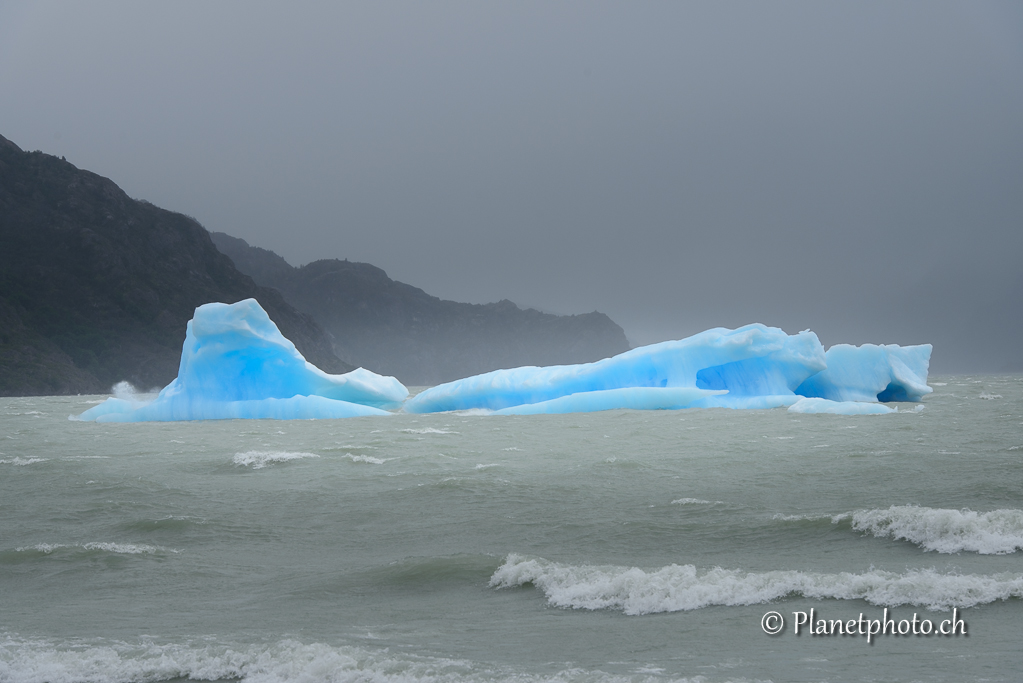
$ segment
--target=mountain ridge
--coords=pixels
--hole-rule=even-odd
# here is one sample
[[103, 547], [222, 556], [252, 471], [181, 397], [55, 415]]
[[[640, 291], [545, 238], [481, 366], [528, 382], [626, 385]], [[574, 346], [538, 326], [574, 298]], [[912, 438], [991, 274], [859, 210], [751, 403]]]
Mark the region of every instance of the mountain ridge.
[[257, 285], [215, 247], [207, 232], [195, 219], [129, 197], [113, 181], [42, 152], [27, 152], [0, 135], [0, 311], [0, 396], [106, 392], [117, 381], [128, 380], [140, 388], [163, 387], [176, 376], [186, 325], [197, 306], [213, 301], [233, 302], [255, 297], [283, 332], [309, 360], [330, 373], [352, 369], [334, 356], [328, 337], [312, 319], [291, 307], [277, 291]]
[[376, 265], [329, 258], [294, 267], [278, 254], [222, 232], [210, 233], [219, 250], [231, 257], [237, 267], [259, 284], [277, 289], [290, 303], [316, 320], [332, 337], [334, 353], [342, 360], [384, 374], [389, 374], [410, 385], [431, 385], [493, 370], [526, 365], [558, 365], [594, 361], [626, 351], [629, 347], [623, 330], [602, 312], [563, 316], [522, 308], [507, 299], [491, 304], [472, 304], [443, 300], [413, 286], [392, 279]]

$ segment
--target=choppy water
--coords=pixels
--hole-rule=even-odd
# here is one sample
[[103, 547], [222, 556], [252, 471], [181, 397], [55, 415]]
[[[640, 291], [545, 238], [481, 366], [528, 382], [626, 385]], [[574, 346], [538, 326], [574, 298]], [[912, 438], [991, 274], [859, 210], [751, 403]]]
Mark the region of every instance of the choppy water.
[[[1018, 681], [1023, 604], [1023, 376], [932, 377], [935, 390], [918, 413], [908, 405], [895, 415], [850, 417], [766, 411], [704, 410], [517, 417], [448, 414], [330, 421], [101, 424], [67, 421], [101, 397], [0, 399], [0, 681], [155, 681], [181, 678], [262, 681], [702, 681]], [[880, 618], [886, 606], [896, 619], [948, 620], [954, 608], [967, 625], [968, 636], [814, 636], [793, 634], [793, 611], [830, 619]], [[789, 622], [777, 637], [764, 634], [760, 618], [774, 609]]]

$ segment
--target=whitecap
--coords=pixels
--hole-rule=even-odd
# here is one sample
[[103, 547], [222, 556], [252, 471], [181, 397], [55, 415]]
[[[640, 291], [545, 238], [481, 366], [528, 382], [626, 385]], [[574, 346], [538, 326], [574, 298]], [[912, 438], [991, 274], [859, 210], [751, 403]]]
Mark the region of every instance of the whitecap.
[[8, 464], [16, 466], [23, 466], [48, 461], [48, 458], [39, 458], [33, 457], [23, 458], [16, 456], [14, 458], [6, 459], [0, 459], [0, 464]]
[[490, 587], [506, 588], [532, 584], [546, 594], [549, 603], [556, 607], [593, 610], [616, 609], [630, 615], [693, 610], [715, 605], [734, 606], [761, 604], [797, 595], [812, 599], [864, 600], [878, 606], [914, 605], [934, 610], [968, 607], [1023, 596], [1023, 574], [978, 575], [944, 574], [931, 569], [910, 570], [900, 573], [872, 569], [862, 573], [823, 573], [788, 570], [754, 572], [716, 567], [702, 571], [691, 565], [671, 565], [650, 571], [635, 567], [571, 565], [511, 553], [491, 577]]
[[670, 504], [675, 505], [708, 505], [721, 504], [721, 501], [712, 501], [688, 497], [672, 500]]
[[982, 392], [978, 397], [985, 400], [990, 400], [999, 399], [1003, 398], [1002, 395], [985, 392]]
[[235, 454], [233, 461], [235, 465], [250, 466], [254, 469], [260, 469], [274, 463], [285, 462], [293, 460], [308, 458], [319, 458], [320, 456], [316, 454], [304, 452], [266, 451], [250, 451]]
[[354, 462], [374, 464], [381, 465], [391, 459], [383, 459], [365, 455], [354, 455], [350, 453], [346, 453], [345, 456]]
[[460, 434], [460, 432], [426, 427], [428, 428], [418, 429], [409, 428], [400, 430], [401, 432], [411, 434]]
[[835, 517], [829, 514], [818, 513], [816, 514], [797, 514], [793, 515], [777, 514], [773, 515], [771, 519], [783, 521], [816, 521], [826, 519], [830, 519], [835, 522]]
[[63, 549], [93, 551], [97, 550], [116, 554], [139, 555], [137, 554], [178, 553], [178, 550], [145, 544], [118, 543], [106, 542], [89, 542], [74, 544], [53, 544], [43, 543], [32, 546], [15, 548], [16, 552], [36, 551], [46, 554], [51, 554], [56, 551]]
[[[264, 682], [301, 681], [331, 683], [582, 683], [586, 681], [605, 683], [634, 683], [635, 677], [572, 668], [546, 673], [526, 673], [510, 667], [450, 658], [417, 655], [387, 648], [302, 642], [290, 639], [267, 643], [249, 644], [226, 642], [205, 638], [195, 644], [161, 643], [147, 637], [135, 642], [101, 639], [63, 641], [51, 639], [27, 639], [11, 634], [0, 636], [0, 678], [21, 683], [75, 683], [87, 681], [114, 683], [174, 680], [239, 680]], [[672, 683], [697, 683], [705, 678], [659, 679]]]
[[981, 513], [970, 510], [939, 509], [913, 506], [892, 506], [887, 509], [861, 510], [836, 517], [833, 521], [851, 519], [853, 529], [869, 533], [877, 537], [909, 541], [927, 550], [941, 553], [976, 552], [980, 554], [1007, 554], [1023, 549], [1023, 510], [1002, 509]]

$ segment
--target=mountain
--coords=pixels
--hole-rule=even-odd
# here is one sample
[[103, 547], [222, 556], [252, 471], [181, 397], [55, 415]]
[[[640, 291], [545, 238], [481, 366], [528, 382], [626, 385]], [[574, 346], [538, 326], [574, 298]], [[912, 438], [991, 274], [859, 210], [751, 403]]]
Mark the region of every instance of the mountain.
[[278, 291], [257, 285], [214, 246], [207, 231], [193, 219], [129, 197], [114, 182], [42, 152], [26, 152], [0, 135], [0, 396], [105, 392], [116, 382], [125, 379], [142, 388], [162, 387], [176, 376], [186, 325], [198, 305], [214, 301], [230, 303], [250, 297], [256, 298], [284, 333], [311, 362], [331, 373], [352, 369], [333, 354], [330, 340], [316, 322], [287, 303]]
[[252, 277], [259, 284], [279, 290], [287, 301], [316, 320], [333, 338], [333, 352], [345, 362], [396, 377], [407, 385], [432, 385], [492, 370], [527, 365], [552, 365], [595, 361], [629, 349], [623, 330], [604, 314], [596, 312], [581, 315], [559, 316], [521, 308], [509, 301], [480, 305], [441, 300], [413, 286], [390, 279], [384, 271], [369, 264], [330, 259], [294, 267], [274, 252], [251, 246], [244, 240], [222, 233], [212, 233], [213, 243], [233, 260], [238, 269]]

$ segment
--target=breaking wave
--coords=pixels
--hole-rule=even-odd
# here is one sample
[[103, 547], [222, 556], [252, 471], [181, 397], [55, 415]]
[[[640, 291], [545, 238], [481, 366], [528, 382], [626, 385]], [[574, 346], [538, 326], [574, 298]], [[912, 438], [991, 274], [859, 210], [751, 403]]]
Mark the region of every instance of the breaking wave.
[[100, 551], [112, 553], [133, 555], [140, 554], [156, 554], [168, 552], [175, 553], [180, 551], [151, 545], [141, 544], [98, 542], [90, 542], [82, 544], [39, 544], [32, 546], [15, 548], [15, 552], [29, 552], [33, 551], [48, 555], [61, 550], [69, 550]]
[[348, 457], [351, 461], [361, 463], [375, 464], [380, 465], [394, 458], [383, 459], [367, 455], [354, 455], [350, 453], [346, 453], [344, 457]]
[[893, 506], [887, 509], [862, 510], [833, 517], [833, 523], [849, 519], [854, 530], [866, 532], [880, 538], [886, 537], [911, 542], [927, 550], [941, 553], [976, 552], [980, 554], [1007, 554], [1023, 549], [1023, 510], [1003, 509], [982, 513], [972, 511], [910, 506]]
[[901, 573], [873, 570], [862, 573], [821, 573], [790, 570], [752, 572], [718, 567], [702, 571], [691, 565], [670, 565], [653, 571], [634, 567], [567, 565], [511, 554], [490, 579], [493, 588], [506, 588], [531, 584], [543, 591], [551, 604], [558, 607], [590, 610], [617, 609], [631, 615], [694, 610], [714, 605], [733, 606], [760, 604], [795, 595], [813, 599], [863, 600], [878, 606], [914, 605], [934, 610], [968, 607], [1023, 596], [1023, 574], [977, 575], [946, 574], [931, 570], [911, 570]]
[[268, 644], [244, 644], [214, 643], [204, 639], [194, 644], [161, 644], [147, 640], [136, 643], [106, 640], [59, 642], [27, 639], [0, 634], [0, 680], [24, 683], [128, 683], [180, 680], [238, 680], [250, 683], [282, 683], [286, 681], [318, 683], [627, 683], [705, 681], [701, 676], [696, 679], [654, 677], [639, 671], [632, 677], [575, 669], [569, 669], [546, 675], [529, 674], [500, 667], [463, 660], [421, 656], [356, 646], [332, 646], [320, 643], [306, 644], [291, 639]]
[[238, 453], [234, 456], [233, 461], [236, 465], [250, 466], [254, 469], [260, 469], [274, 463], [285, 462], [293, 460], [308, 458], [319, 458], [320, 456], [316, 454], [303, 452], [292, 452], [276, 451], [272, 452], [258, 451], [250, 451], [242, 453]]
[[0, 464], [8, 464], [16, 466], [23, 466], [41, 462], [45, 462], [49, 460], [48, 458], [41, 458], [33, 457], [23, 458], [16, 456], [14, 458], [4, 459], [0, 459]]
[[407, 428], [399, 430], [400, 432], [410, 434], [460, 434], [460, 432], [449, 430], [438, 429], [430, 427], [419, 429], [411, 428]]

